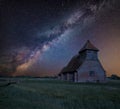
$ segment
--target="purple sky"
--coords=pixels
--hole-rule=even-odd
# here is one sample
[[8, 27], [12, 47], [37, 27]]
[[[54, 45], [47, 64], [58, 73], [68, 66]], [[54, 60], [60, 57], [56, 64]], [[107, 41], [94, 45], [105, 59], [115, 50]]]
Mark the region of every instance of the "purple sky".
[[119, 28], [120, 28], [120, 4], [119, 0], [74, 0], [51, 0], [39, 0], [41, 1], [35, 0], [29, 0], [31, 1], [25, 0], [0, 0], [0, 27], [1, 25], [0, 34], [1, 32], [0, 39], [0, 75], [14, 75], [12, 76], [22, 75], [39, 76], [54, 75], [58, 74], [62, 68], [66, 65], [73, 56], [76, 55], [81, 48], [88, 39], [99, 49], [99, 58], [108, 75], [114, 74], [118, 74], [120, 76], [120, 44], [120, 32]]

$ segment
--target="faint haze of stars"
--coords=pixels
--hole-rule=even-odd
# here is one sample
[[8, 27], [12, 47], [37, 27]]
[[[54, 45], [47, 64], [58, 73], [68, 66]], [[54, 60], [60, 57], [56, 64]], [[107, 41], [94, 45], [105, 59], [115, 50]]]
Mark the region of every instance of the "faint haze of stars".
[[[55, 0], [29, 0], [31, 1], [23, 0], [0, 0], [0, 27], [1, 25], [0, 32], [1, 33], [0, 40], [0, 75], [34, 75], [38, 76], [47, 75], [57, 74], [63, 66], [64, 67], [71, 58], [71, 57], [77, 53], [86, 40], [91, 40], [100, 50], [100, 57], [103, 64], [109, 75], [114, 72], [118, 75], [120, 70], [119, 67], [120, 63], [119, 62], [119, 40], [120, 42], [119, 35], [119, 27], [120, 23], [119, 18], [120, 20], [119, 9], [120, 11], [119, 4], [120, 0], [110, 0], [112, 1], [104, 0]], [[27, 69], [17, 72], [16, 69], [20, 66]]]

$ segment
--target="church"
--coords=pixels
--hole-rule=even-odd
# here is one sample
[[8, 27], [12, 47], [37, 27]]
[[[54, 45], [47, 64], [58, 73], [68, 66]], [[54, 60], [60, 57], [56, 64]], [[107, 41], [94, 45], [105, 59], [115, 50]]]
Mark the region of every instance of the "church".
[[106, 81], [106, 73], [98, 58], [98, 52], [99, 50], [88, 40], [85, 44], [80, 50], [78, 54], [73, 57], [67, 65], [67, 66], [64, 67], [58, 75], [58, 77], [61, 81], [62, 80], [77, 82], [99, 82], [101, 83]]

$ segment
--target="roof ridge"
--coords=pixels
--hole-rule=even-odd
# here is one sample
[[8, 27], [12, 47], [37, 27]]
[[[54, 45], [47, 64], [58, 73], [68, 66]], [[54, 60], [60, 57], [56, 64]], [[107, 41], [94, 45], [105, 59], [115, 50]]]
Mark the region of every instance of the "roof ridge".
[[79, 52], [81, 52], [85, 50], [90, 50], [99, 51], [98, 48], [96, 48], [88, 39], [85, 44]]

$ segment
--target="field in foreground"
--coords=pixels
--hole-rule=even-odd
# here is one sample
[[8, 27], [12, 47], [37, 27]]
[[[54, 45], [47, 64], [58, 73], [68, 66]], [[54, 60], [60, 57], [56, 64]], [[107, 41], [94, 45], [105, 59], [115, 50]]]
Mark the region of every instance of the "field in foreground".
[[3, 86], [3, 83], [0, 83], [0, 109], [120, 109], [120, 81], [109, 81], [108, 83], [102, 84], [78, 83], [74, 83], [64, 82], [56, 80], [50, 79], [42, 79], [36, 78], [38, 79], [32, 78], [21, 78], [19, 83], [16, 84], [12, 84], [7, 86]]

